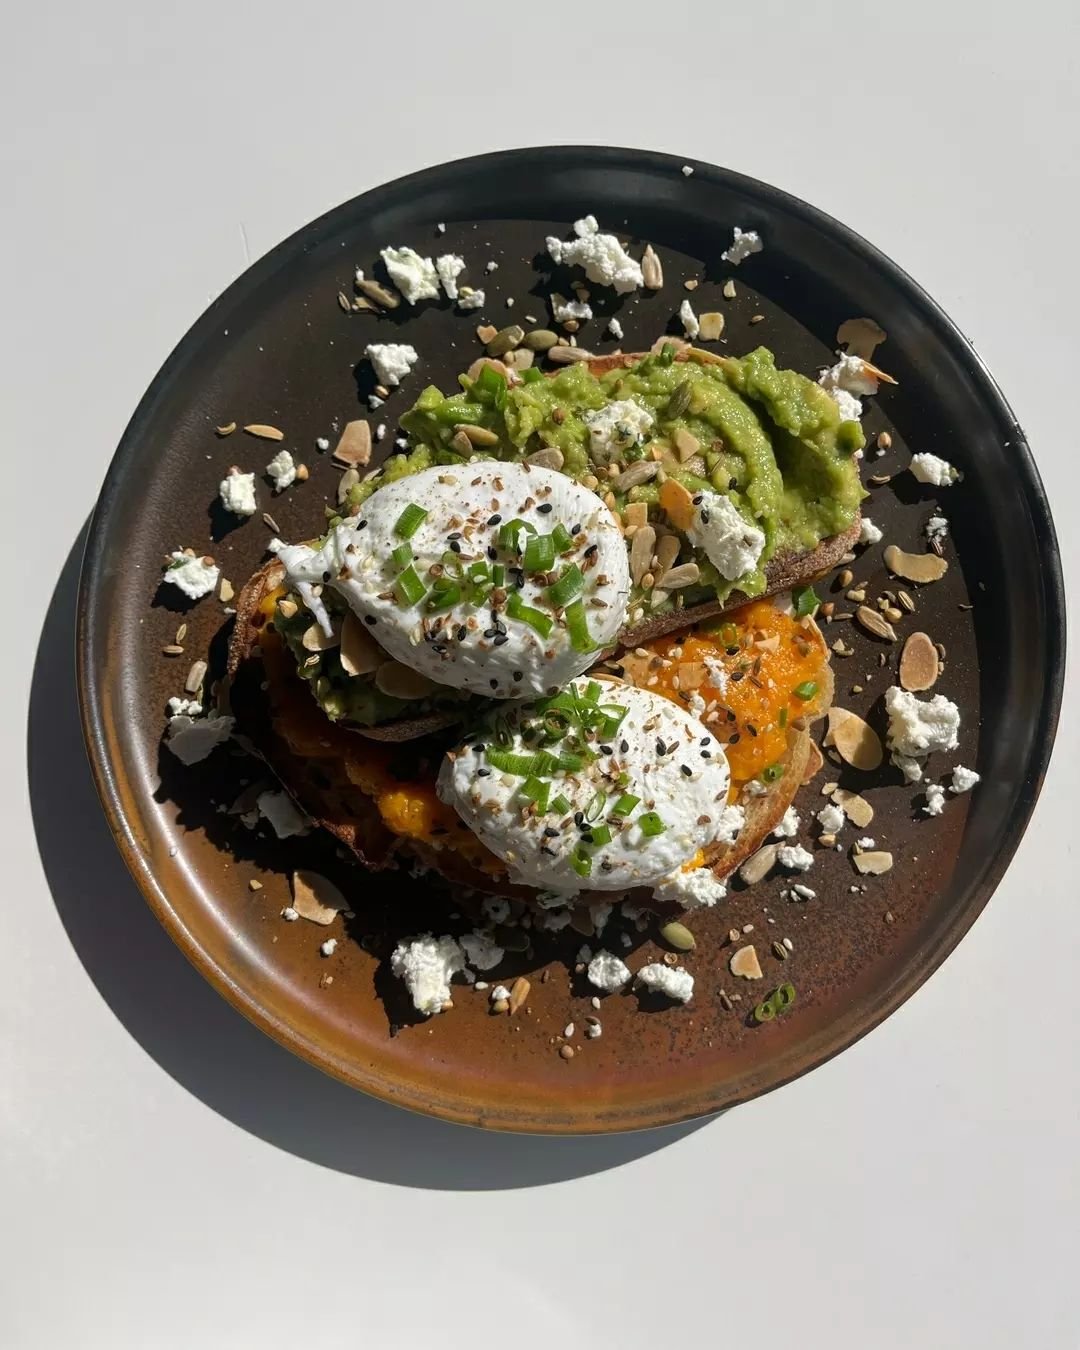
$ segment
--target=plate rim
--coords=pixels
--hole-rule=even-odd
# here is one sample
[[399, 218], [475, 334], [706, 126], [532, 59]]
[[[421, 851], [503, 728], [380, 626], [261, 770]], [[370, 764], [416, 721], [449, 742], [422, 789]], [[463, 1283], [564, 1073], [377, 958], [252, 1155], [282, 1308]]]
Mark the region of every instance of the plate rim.
[[[145, 901], [188, 960], [233, 1007], [292, 1053], [348, 1085], [384, 1101], [447, 1121], [521, 1133], [556, 1135], [602, 1134], [684, 1123], [757, 1097], [816, 1069], [872, 1031], [901, 1006], [943, 965], [980, 915], [1000, 883], [1031, 820], [1053, 751], [1064, 689], [1066, 644], [1066, 614], [1061, 556], [1048, 498], [1027, 438], [1006, 397], [974, 345], [940, 305], [904, 269], [850, 227], [802, 199], [751, 176], [702, 161], [656, 151], [610, 146], [536, 146], [484, 153], [430, 166], [375, 186], [335, 206], [296, 229], [233, 280], [192, 323], [157, 371], [128, 421], [108, 467], [87, 531], [79, 582], [76, 623], [76, 681], [83, 738], [94, 782], [111, 833]], [[219, 315], [242, 301], [294, 255], [304, 253], [340, 216], [349, 216], [383, 194], [399, 194], [411, 185], [464, 174], [493, 174], [520, 160], [571, 164], [578, 169], [619, 167], [675, 174], [689, 161], [700, 178], [765, 200], [844, 244], [908, 295], [971, 375], [1012, 444], [1016, 476], [1039, 538], [1042, 588], [1046, 619], [1041, 636], [1049, 678], [1038, 711], [1035, 740], [1008, 824], [981, 879], [943, 925], [932, 950], [897, 975], [866, 1007], [859, 1026], [793, 1069], [719, 1100], [709, 1100], [707, 1090], [693, 1107], [672, 1112], [648, 1107], [642, 1115], [624, 1110], [619, 1121], [588, 1115], [568, 1126], [560, 1120], [492, 1120], [449, 1104], [405, 1100], [383, 1081], [343, 1067], [318, 1044], [270, 1014], [201, 948], [138, 848], [110, 762], [101, 712], [102, 696], [92, 655], [99, 630], [107, 633], [107, 616], [100, 615], [95, 602], [105, 568], [112, 512], [147, 423], [178, 368], [217, 324]]]

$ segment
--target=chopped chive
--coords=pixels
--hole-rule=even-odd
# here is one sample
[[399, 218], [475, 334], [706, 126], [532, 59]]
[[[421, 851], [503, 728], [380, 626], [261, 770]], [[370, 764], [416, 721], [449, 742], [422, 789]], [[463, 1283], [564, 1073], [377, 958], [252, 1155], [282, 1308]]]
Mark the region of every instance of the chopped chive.
[[663, 343], [659, 356], [659, 360], [662, 365], [669, 365], [673, 362], [676, 350], [673, 344], [669, 343]]
[[497, 409], [501, 409], [505, 404], [507, 389], [507, 383], [506, 378], [491, 366], [484, 366], [479, 373], [473, 385], [472, 392], [483, 401], [492, 403]]
[[459, 584], [446, 578], [440, 578], [429, 595], [427, 609], [431, 612], [438, 612], [448, 610], [458, 604], [462, 596], [462, 589]]
[[797, 685], [793, 691], [795, 697], [804, 701], [814, 698], [818, 691], [818, 685], [816, 681], [808, 680]]
[[784, 775], [784, 766], [779, 763], [774, 763], [769, 765], [762, 771], [761, 776], [762, 780], [769, 784], [777, 782]]
[[565, 618], [573, 649], [582, 653], [587, 653], [595, 650], [598, 645], [592, 638], [589, 632], [586, 614], [583, 601], [577, 600], [565, 607]]
[[605, 824], [600, 824], [592, 827], [591, 831], [593, 846], [601, 846], [607, 844], [611, 841], [612, 835], [610, 827]]
[[598, 703], [601, 690], [600, 684], [595, 681], [589, 681], [586, 687], [584, 696], [587, 702], [594, 704]]
[[554, 584], [547, 588], [546, 594], [552, 605], [560, 608], [566, 606], [584, 591], [584, 577], [579, 567], [573, 563], [564, 568], [559, 578]]
[[530, 802], [535, 804], [538, 812], [542, 813], [547, 811], [550, 788], [550, 782], [530, 775], [519, 789], [520, 795]]
[[403, 543], [393, 549], [391, 555], [393, 562], [400, 567], [404, 567], [413, 561], [413, 555], [411, 547], [408, 543]]
[[585, 761], [585, 756], [577, 754], [564, 752], [559, 754], [557, 761], [557, 767], [565, 772], [579, 772], [584, 765]]
[[667, 828], [659, 814], [654, 811], [648, 811], [639, 816], [637, 821], [645, 837], [654, 837], [664, 832]]
[[523, 552], [520, 539], [521, 532], [526, 530], [531, 536], [537, 533], [535, 527], [528, 522], [517, 518], [504, 524], [500, 527], [498, 539], [500, 547], [516, 554]]
[[500, 772], [513, 774], [527, 779], [536, 773], [538, 767], [536, 755], [524, 755], [509, 751], [489, 748], [485, 752], [485, 757], [490, 766]]
[[429, 513], [425, 509], [411, 502], [404, 509], [395, 524], [394, 531], [398, 537], [406, 540], [411, 538]]
[[607, 794], [603, 791], [597, 791], [589, 803], [585, 810], [585, 820], [591, 823], [598, 820], [602, 813], [607, 800]]
[[529, 383], [534, 382], [544, 378], [542, 370], [531, 367], [521, 372], [520, 371], [522, 382]]
[[527, 542], [523, 558], [523, 564], [527, 572], [548, 571], [554, 564], [556, 553], [554, 541], [550, 535], [533, 535]]
[[785, 728], [788, 721], [788, 711], [787, 707], [783, 707], [780, 709], [778, 721], [781, 728]]
[[629, 815], [640, 802], [641, 798], [630, 793], [623, 793], [615, 803], [612, 809], [611, 815], [625, 817]]
[[498, 587], [504, 586], [505, 580], [505, 569], [503, 564], [492, 564], [491, 571], [491, 578], [493, 586]]
[[506, 607], [508, 617], [526, 624], [542, 637], [546, 639], [550, 633], [554, 622], [550, 616], [537, 609], [524, 604], [518, 592], [514, 591], [508, 597]]
[[811, 616], [819, 608], [820, 600], [812, 586], [792, 588], [792, 600], [796, 617], [801, 618]]
[[490, 578], [490, 570], [487, 563], [481, 560], [478, 560], [468, 565], [467, 574], [472, 581], [477, 582], [487, 582]]
[[551, 810], [557, 814], [564, 815], [568, 813], [571, 808], [571, 804], [567, 798], [563, 795], [559, 793], [550, 803]]
[[418, 603], [425, 595], [425, 587], [413, 567], [409, 565], [400, 573], [395, 582], [393, 588], [398, 605], [404, 608], [410, 607]]
[[579, 876], [586, 877], [590, 876], [592, 871], [592, 859], [581, 851], [577, 851], [570, 855], [570, 863], [574, 870]]

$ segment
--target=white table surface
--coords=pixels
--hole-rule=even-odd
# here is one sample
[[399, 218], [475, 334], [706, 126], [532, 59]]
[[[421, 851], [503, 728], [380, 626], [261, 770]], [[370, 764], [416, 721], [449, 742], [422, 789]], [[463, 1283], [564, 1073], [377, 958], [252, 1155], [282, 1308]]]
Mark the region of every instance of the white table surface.
[[[376, 1346], [625, 1347], [780, 1343], [840, 1350], [1076, 1350], [1080, 1071], [1076, 801], [1079, 797], [1077, 717], [1067, 708], [1043, 799], [1006, 881], [959, 951], [909, 1004], [854, 1049], [784, 1090], [699, 1127], [609, 1140], [551, 1142], [484, 1135], [400, 1114], [327, 1080], [254, 1031], [189, 969], [141, 903], [97, 812], [80, 748], [69, 665], [78, 540], [125, 420], [177, 338], [244, 266], [312, 216], [362, 189], [432, 162], [506, 145], [588, 141], [636, 144], [728, 165], [790, 189], [852, 225], [917, 277], [970, 335], [1002, 383], [1029, 435], [1056, 511], [1067, 572], [1077, 585], [1080, 544], [1067, 502], [1078, 472], [1078, 183], [1075, 7], [1052, 3], [758, 4], [481, 6], [187, 4], [173, 8], [106, 0], [94, 6], [9, 6], [0, 79], [0, 363], [7, 615], [2, 682], [4, 894], [0, 907], [0, 1345], [6, 1350]], [[1046, 978], [1039, 1003], [1013, 995], [1035, 962]], [[23, 780], [32, 677], [29, 795]]]

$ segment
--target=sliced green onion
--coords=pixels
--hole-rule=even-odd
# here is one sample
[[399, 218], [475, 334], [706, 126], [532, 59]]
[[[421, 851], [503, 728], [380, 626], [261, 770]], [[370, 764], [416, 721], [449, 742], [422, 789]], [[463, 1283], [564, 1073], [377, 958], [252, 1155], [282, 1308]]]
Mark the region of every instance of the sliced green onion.
[[612, 835], [610, 827], [605, 824], [600, 824], [591, 828], [592, 843], [596, 846], [601, 846], [607, 844], [611, 841]]
[[792, 588], [792, 599], [796, 617], [801, 618], [813, 615], [820, 605], [820, 600], [812, 586]]
[[738, 640], [738, 631], [736, 627], [733, 623], [728, 622], [721, 625], [719, 631], [720, 642], [726, 647], [737, 644]]
[[597, 791], [587, 806], [584, 813], [585, 820], [590, 823], [598, 820], [602, 813], [607, 800], [607, 793], [602, 791]]
[[661, 348], [659, 359], [660, 363], [664, 365], [669, 365], [673, 362], [676, 350], [673, 344], [669, 343], [664, 343]]
[[485, 582], [490, 580], [490, 570], [487, 563], [481, 560], [470, 563], [467, 569], [467, 574], [470, 579], [475, 582]]
[[593, 704], [597, 704], [600, 696], [601, 688], [600, 684], [595, 681], [589, 681], [586, 687], [584, 697], [586, 701]]
[[601, 739], [608, 740], [617, 732], [627, 714], [627, 708], [617, 705], [601, 705], [600, 710], [604, 715], [604, 720], [600, 728]]
[[500, 529], [498, 538], [500, 547], [515, 554], [523, 551], [520, 545], [520, 534], [523, 529], [533, 536], [537, 533], [535, 527], [528, 522], [517, 518], [503, 524]]
[[485, 759], [492, 767], [500, 772], [509, 773], [525, 778], [531, 777], [537, 770], [537, 755], [523, 755], [510, 751], [488, 748], [485, 752]]
[[554, 541], [550, 535], [533, 535], [527, 542], [523, 558], [523, 565], [526, 571], [531, 572], [548, 571], [554, 564], [556, 553]]
[[452, 551], [448, 550], [443, 553], [440, 560], [444, 567], [449, 569], [456, 575], [462, 575], [462, 561], [460, 555]]
[[760, 1024], [773, 1020], [777, 1014], [776, 1009], [771, 999], [756, 1006], [753, 1012], [754, 1021]]
[[796, 998], [796, 991], [794, 986], [790, 983], [783, 983], [775, 992], [773, 996], [773, 1001], [781, 1011], [791, 1006], [794, 1002]]
[[505, 580], [505, 569], [503, 564], [496, 563], [491, 566], [491, 578], [493, 586], [498, 587], [504, 586]]
[[562, 554], [569, 551], [574, 547], [573, 538], [565, 526], [560, 523], [556, 525], [552, 532], [551, 536], [556, 552]]
[[501, 409], [505, 404], [507, 389], [507, 382], [505, 377], [492, 367], [485, 365], [479, 373], [471, 391], [486, 402], [491, 402], [497, 409]]
[[550, 616], [535, 608], [528, 606], [522, 601], [518, 592], [513, 590], [507, 599], [506, 610], [508, 617], [524, 623], [538, 633], [541, 637], [546, 639], [550, 633], [554, 622]]
[[556, 582], [547, 588], [546, 595], [553, 606], [560, 608], [565, 607], [584, 591], [584, 577], [579, 567], [572, 563], [565, 568]]
[[418, 603], [426, 593], [425, 587], [414, 568], [410, 565], [401, 572], [394, 583], [393, 589], [398, 605], [402, 607], [410, 607]]
[[580, 851], [577, 851], [570, 855], [570, 863], [575, 872], [582, 877], [587, 877], [591, 875], [592, 869], [592, 860], [588, 855]]
[[550, 782], [530, 775], [519, 789], [520, 795], [530, 802], [536, 805], [538, 812], [546, 812], [550, 790]]
[[551, 810], [557, 814], [564, 815], [568, 813], [571, 809], [571, 803], [564, 795], [559, 794], [550, 803]]
[[544, 378], [542, 371], [536, 368], [530, 367], [520, 373], [522, 381], [525, 383], [535, 382]]
[[818, 691], [819, 686], [816, 681], [808, 680], [797, 685], [793, 691], [794, 696], [804, 701], [814, 698]]
[[667, 828], [660, 815], [653, 810], [640, 815], [637, 822], [646, 837], [654, 837], [664, 832]]
[[565, 752], [558, 754], [557, 761], [557, 766], [560, 770], [571, 773], [580, 771], [584, 766], [585, 762], [585, 757], [579, 754]]
[[785, 728], [788, 721], [788, 711], [787, 707], [783, 707], [780, 709], [778, 721], [781, 728]]
[[623, 793], [615, 803], [610, 814], [615, 816], [624, 817], [628, 816], [640, 802], [641, 798], [630, 793]]
[[587, 653], [596, 649], [598, 645], [592, 638], [589, 632], [585, 609], [582, 601], [577, 600], [566, 606], [564, 614], [568, 631], [571, 639], [571, 644], [575, 651], [582, 653]]
[[425, 509], [411, 502], [402, 512], [395, 524], [394, 531], [397, 536], [406, 540], [411, 538], [429, 513]]
[[427, 609], [431, 612], [438, 612], [448, 610], [458, 604], [462, 596], [462, 588], [457, 582], [444, 578], [440, 578], [429, 595]]
[[761, 777], [764, 782], [771, 784], [777, 782], [783, 775], [785, 770], [783, 765], [779, 763], [774, 763], [767, 766], [762, 772]]
[[392, 550], [391, 556], [394, 563], [403, 568], [413, 561], [413, 555], [411, 547], [408, 543], [403, 543]]

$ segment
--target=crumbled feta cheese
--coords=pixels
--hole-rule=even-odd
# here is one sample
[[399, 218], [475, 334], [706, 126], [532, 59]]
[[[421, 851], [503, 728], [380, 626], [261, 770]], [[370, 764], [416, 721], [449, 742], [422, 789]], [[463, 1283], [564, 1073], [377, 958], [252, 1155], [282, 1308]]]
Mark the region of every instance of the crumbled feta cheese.
[[[709, 682], [718, 695], [722, 697], [726, 694], [729, 683], [729, 673], [724, 663], [717, 658], [710, 656], [705, 656], [704, 661], [708, 675]], [[762, 786], [762, 792], [758, 795], [763, 795], [765, 789]], [[749, 780], [753, 783], [758, 780]]]
[[840, 831], [846, 823], [846, 816], [840, 808], [830, 802], [816, 814], [816, 818], [824, 833], [834, 834]]
[[602, 1024], [598, 1019], [592, 1018], [586, 1022], [586, 1036], [591, 1039], [599, 1038], [602, 1034]]
[[780, 838], [796, 838], [802, 822], [794, 806], [789, 806], [780, 820], [772, 831], [773, 837]]
[[726, 580], [736, 580], [755, 570], [765, 543], [765, 533], [745, 519], [729, 498], [709, 489], [695, 495], [696, 503], [687, 536], [695, 548], [701, 549]]
[[860, 525], [859, 544], [867, 546], [877, 544], [883, 537], [883, 532], [869, 517], [863, 516]]
[[602, 950], [593, 957], [588, 966], [587, 977], [592, 985], [606, 993], [612, 993], [622, 988], [631, 979], [631, 972], [624, 962], [608, 951]]
[[438, 222], [436, 226], [437, 232], [440, 234], [444, 234], [446, 230], [446, 226], [444, 222]]
[[575, 239], [566, 242], [550, 235], [546, 240], [547, 249], [554, 262], [584, 267], [587, 278], [594, 283], [611, 286], [620, 294], [627, 293], [641, 286], [643, 282], [641, 267], [626, 251], [614, 235], [600, 233], [596, 218], [590, 215], [574, 222]]
[[582, 944], [576, 955], [575, 962], [577, 964], [587, 965], [592, 958], [593, 953], [591, 947], [587, 944]]
[[460, 293], [457, 302], [460, 311], [472, 311], [482, 308], [486, 302], [486, 292], [482, 289], [473, 289], [468, 294]]
[[298, 911], [292, 906], [286, 906], [280, 912], [280, 916], [287, 922], [297, 922], [300, 916]]
[[460, 944], [464, 951], [469, 965], [481, 971], [491, 970], [503, 960], [506, 951], [487, 934], [478, 930], [471, 933], [465, 934], [460, 938]]
[[810, 869], [814, 861], [813, 855], [800, 845], [781, 845], [777, 851], [777, 861], [785, 868], [793, 871], [804, 872]]
[[368, 395], [368, 401], [369, 409], [373, 411], [384, 404], [385, 400], [376, 394], [373, 393]]
[[656, 900], [675, 903], [686, 909], [710, 908], [726, 896], [726, 886], [715, 878], [708, 866], [701, 866], [689, 870], [681, 869], [662, 879], [654, 889], [653, 895]]
[[927, 539], [932, 542], [936, 540], [942, 541], [949, 535], [949, 520], [940, 514], [935, 514], [926, 522], [925, 531]]
[[942, 487], [949, 486], [962, 480], [963, 474], [946, 460], [929, 453], [914, 454], [909, 467], [913, 476], [921, 483]]
[[497, 984], [492, 989], [489, 997], [491, 1002], [497, 1002], [501, 1000], [508, 1000], [510, 996], [510, 991], [505, 985]]
[[374, 435], [375, 442], [381, 442], [387, 434], [387, 427], [385, 423], [381, 422], [377, 424]]
[[167, 747], [184, 765], [191, 765], [203, 760], [218, 746], [231, 737], [236, 720], [229, 715], [201, 717], [197, 719], [190, 715], [182, 713], [169, 717], [165, 741]]
[[435, 937], [429, 933], [398, 944], [391, 957], [391, 971], [404, 981], [416, 1010], [427, 1016], [439, 1013], [451, 998], [450, 980], [454, 974], [464, 969], [465, 954], [458, 942], [451, 936]]
[[894, 685], [885, 693], [885, 704], [889, 719], [887, 746], [897, 756], [921, 759], [934, 752], [955, 749], [958, 744], [957, 735], [960, 725], [960, 715], [957, 706], [940, 693], [925, 701], [919, 700], [914, 694]]
[[380, 254], [390, 276], [408, 304], [413, 305], [421, 300], [437, 298], [439, 294], [438, 275], [430, 257], [422, 257], [409, 247], [382, 249]]
[[837, 388], [829, 391], [832, 397], [837, 404], [839, 410], [841, 421], [860, 421], [862, 414], [862, 405], [859, 399], [848, 391], [841, 388]]
[[324, 437], [317, 437], [315, 443], [317, 448], [320, 452], [324, 452], [330, 448], [330, 442], [328, 438]]
[[862, 838], [857, 841], [857, 846], [864, 851], [876, 849], [877, 845], [874, 838], [868, 836]]
[[465, 261], [461, 256], [454, 254], [447, 254], [436, 257], [435, 266], [440, 281], [447, 297], [451, 300], [457, 300], [459, 296], [457, 279], [465, 267]]
[[585, 412], [583, 416], [589, 430], [593, 451], [599, 455], [612, 457], [631, 446], [641, 443], [654, 425], [655, 418], [651, 411], [632, 399], [612, 401], [598, 410]]
[[607, 924], [613, 909], [613, 904], [601, 902], [589, 906], [589, 914], [596, 934], [600, 935]]
[[617, 341], [622, 341], [624, 334], [621, 323], [615, 316], [609, 319], [607, 326], [607, 332], [610, 337]]
[[926, 801], [922, 809], [923, 814], [930, 816], [937, 816], [943, 813], [945, 801], [945, 789], [941, 784], [927, 783], [925, 790]]
[[170, 561], [164, 573], [164, 580], [177, 587], [186, 596], [191, 599], [198, 599], [210, 593], [216, 588], [220, 575], [220, 569], [210, 560], [189, 555], [177, 550], [170, 554]]
[[694, 985], [694, 977], [681, 967], [670, 967], [661, 963], [652, 963], [639, 970], [636, 976], [637, 982], [651, 992], [661, 993], [674, 1001], [685, 1003], [692, 997]]
[[853, 395], [863, 396], [876, 394], [880, 385], [878, 379], [867, 367], [862, 358], [844, 352], [833, 366], [819, 371], [818, 383], [828, 392], [835, 395], [838, 390], [845, 391]]
[[696, 339], [700, 331], [700, 323], [688, 299], [684, 299], [679, 308], [678, 316], [683, 326], [685, 336], [689, 339]]
[[495, 896], [487, 896], [482, 903], [482, 909], [485, 916], [490, 922], [497, 925], [506, 923], [509, 919], [511, 914], [511, 906], [509, 900], [503, 897]]
[[744, 808], [737, 805], [726, 805], [721, 812], [716, 831], [714, 842], [730, 845], [734, 843], [745, 824], [746, 816]]
[[547, 911], [536, 917], [535, 926], [540, 930], [550, 932], [557, 932], [568, 926], [572, 918], [572, 911], [568, 909], [554, 911]]
[[580, 301], [570, 301], [558, 293], [552, 293], [549, 298], [553, 318], [556, 323], [564, 324], [569, 320], [575, 320], [584, 321], [592, 319], [594, 313], [588, 304]]
[[912, 757], [893, 753], [890, 762], [901, 771], [906, 783], [911, 784], [922, 781], [923, 775], [923, 769], [919, 760]]
[[494, 260], [489, 260], [485, 266], [486, 272], [490, 274], [497, 270], [499, 266], [498, 262]]
[[251, 516], [257, 511], [257, 504], [255, 490], [255, 473], [231, 473], [219, 483], [220, 499], [225, 510], [239, 516]]
[[[766, 795], [768, 790], [767, 786], [758, 780], [749, 780], [744, 785], [742, 789], [742, 794], [749, 798], [754, 798]], [[709, 659], [706, 658], [706, 665]]]
[[310, 828], [307, 818], [301, 813], [292, 800], [283, 790], [268, 790], [258, 796], [256, 804], [260, 816], [268, 821], [279, 840], [308, 833]]
[[763, 243], [757, 231], [744, 231], [736, 225], [733, 231], [733, 242], [721, 255], [722, 259], [734, 265], [738, 265], [750, 255], [762, 251]]
[[681, 171], [684, 177], [689, 177], [693, 175], [694, 171], [693, 167], [689, 165], [683, 165]]
[[332, 937], [325, 940], [320, 946], [320, 952], [322, 956], [327, 957], [331, 956], [337, 948], [338, 942], [337, 938]]
[[981, 780], [981, 776], [976, 772], [958, 764], [952, 771], [950, 790], [955, 794], [962, 794], [968, 792]]
[[418, 361], [418, 354], [410, 344], [369, 344], [365, 349], [365, 354], [371, 362], [379, 383], [388, 386], [397, 386], [408, 374], [411, 368]]
[[796, 899], [805, 901], [816, 898], [816, 891], [809, 887], [801, 883], [793, 883], [790, 889], [791, 893]]
[[191, 717], [199, 717], [203, 711], [202, 705], [198, 700], [175, 696], [169, 698], [167, 702], [168, 711], [171, 716], [185, 715]]
[[273, 481], [275, 490], [280, 492], [290, 486], [296, 479], [296, 467], [292, 454], [287, 450], [281, 449], [266, 466], [266, 472]]

